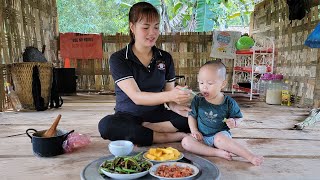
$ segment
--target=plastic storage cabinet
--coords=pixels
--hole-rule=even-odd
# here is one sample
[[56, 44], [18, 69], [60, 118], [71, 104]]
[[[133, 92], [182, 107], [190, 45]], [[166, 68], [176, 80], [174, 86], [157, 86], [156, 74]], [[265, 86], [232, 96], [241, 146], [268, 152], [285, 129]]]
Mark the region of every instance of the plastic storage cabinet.
[[232, 93], [237, 92], [245, 92], [249, 93], [251, 101], [254, 94], [258, 94], [259, 90], [259, 80], [261, 76], [265, 73], [273, 73], [274, 62], [275, 52], [274, 40], [269, 37], [254, 37], [255, 43], [253, 47], [249, 50], [245, 50], [237, 51], [236, 59], [234, 59], [233, 77], [232, 88]]

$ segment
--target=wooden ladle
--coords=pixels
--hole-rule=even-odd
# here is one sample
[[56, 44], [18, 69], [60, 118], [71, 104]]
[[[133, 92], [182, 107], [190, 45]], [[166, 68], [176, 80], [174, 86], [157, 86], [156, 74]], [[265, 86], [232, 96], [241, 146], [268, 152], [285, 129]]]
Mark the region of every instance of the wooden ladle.
[[56, 135], [56, 133], [57, 129], [56, 131], [59, 122], [61, 118], [61, 114], [59, 114], [54, 122], [51, 126], [42, 136], [43, 137], [48, 137], [46, 138], [51, 137], [52, 137]]

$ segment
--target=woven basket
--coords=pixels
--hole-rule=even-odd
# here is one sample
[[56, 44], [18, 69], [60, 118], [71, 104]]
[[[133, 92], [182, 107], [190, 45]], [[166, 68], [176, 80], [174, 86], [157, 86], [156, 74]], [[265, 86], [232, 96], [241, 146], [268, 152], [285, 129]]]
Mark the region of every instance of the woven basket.
[[15, 90], [24, 109], [35, 110], [35, 106], [34, 104], [32, 92], [32, 80], [33, 68], [34, 66], [38, 66], [39, 72], [39, 76], [41, 84], [41, 95], [44, 99], [44, 107], [48, 107], [50, 95], [51, 94], [52, 76], [52, 72], [53, 66], [51, 63], [45, 62], [25, 62], [21, 63], [13, 63], [11, 67], [11, 69], [12, 79], [14, 84]]

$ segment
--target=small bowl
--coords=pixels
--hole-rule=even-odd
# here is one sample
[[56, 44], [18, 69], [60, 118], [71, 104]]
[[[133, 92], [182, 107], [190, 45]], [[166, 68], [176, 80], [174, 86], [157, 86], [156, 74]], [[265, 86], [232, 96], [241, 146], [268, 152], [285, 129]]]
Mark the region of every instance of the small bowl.
[[108, 146], [110, 152], [115, 156], [124, 156], [129, 155], [132, 151], [134, 146], [132, 142], [127, 140], [118, 140], [116, 141], [111, 141]]

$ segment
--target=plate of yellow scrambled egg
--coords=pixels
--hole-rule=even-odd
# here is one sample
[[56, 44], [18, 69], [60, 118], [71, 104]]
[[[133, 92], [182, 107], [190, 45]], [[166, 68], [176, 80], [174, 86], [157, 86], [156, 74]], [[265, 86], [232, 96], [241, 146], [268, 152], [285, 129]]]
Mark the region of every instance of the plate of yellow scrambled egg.
[[146, 152], [143, 155], [144, 158], [153, 162], [172, 162], [177, 161], [183, 158], [184, 156], [182, 152], [180, 152], [176, 149], [171, 147], [166, 147], [168, 148], [151, 148]]

